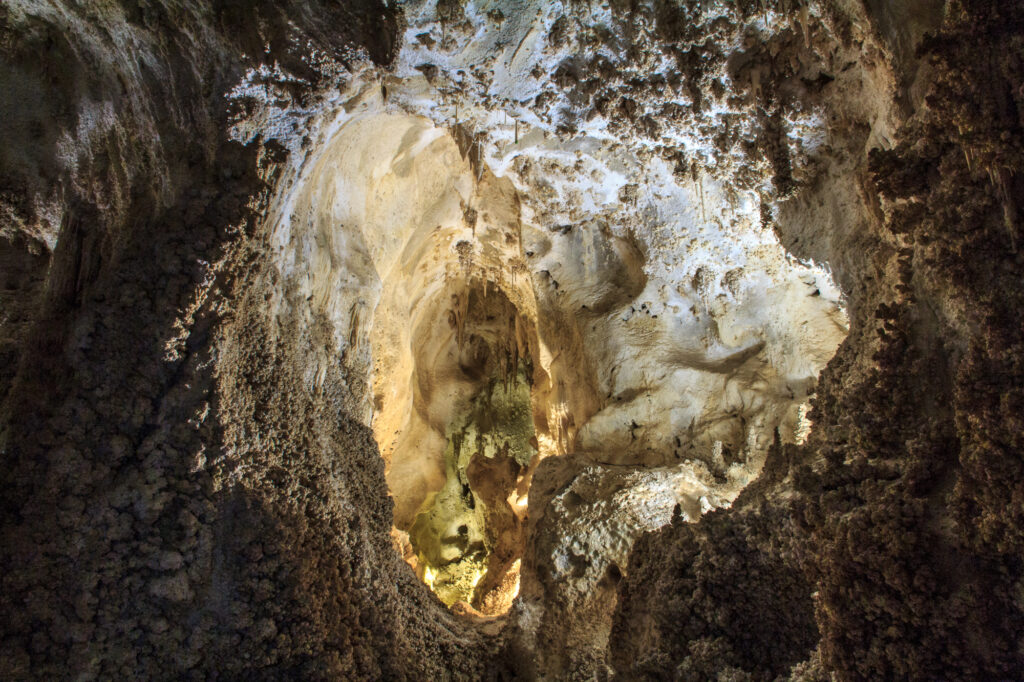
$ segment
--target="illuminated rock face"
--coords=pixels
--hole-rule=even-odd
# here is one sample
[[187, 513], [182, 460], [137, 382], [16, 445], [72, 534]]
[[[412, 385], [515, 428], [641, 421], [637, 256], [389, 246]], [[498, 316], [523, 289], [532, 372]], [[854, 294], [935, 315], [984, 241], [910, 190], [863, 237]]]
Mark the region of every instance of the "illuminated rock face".
[[[673, 126], [664, 131], [694, 162], [682, 169], [643, 134], [616, 128], [619, 115], [595, 110], [569, 134], [558, 134], [549, 113], [517, 103], [538, 94], [522, 77], [568, 59], [569, 47], [533, 39], [551, 29], [556, 17], [544, 4], [531, 21], [518, 17], [496, 23], [469, 7], [460, 28], [438, 24], [431, 10], [407, 9], [412, 23], [394, 71], [361, 70], [311, 126], [307, 150], [296, 158], [271, 206], [271, 222], [281, 276], [308, 305], [310, 318], [327, 320], [339, 354], [353, 375], [367, 377], [361, 411], [380, 445], [395, 506], [394, 539], [403, 556], [449, 605], [462, 600], [486, 615], [505, 610], [522, 583], [524, 609], [545, 609], [552, 589], [576, 595], [571, 608], [581, 626], [610, 617], [606, 571], [621, 571], [635, 537], [668, 523], [676, 509], [688, 521], [729, 503], [759, 472], [776, 430], [787, 443], [807, 435], [806, 403], [821, 370], [847, 333], [847, 313], [827, 267], [791, 258], [764, 219], [764, 192], [773, 184], [771, 164], [750, 167], [744, 156], [723, 154], [700, 127]], [[559, 496], [544, 513], [528, 490], [555, 467], [542, 460], [571, 455], [571, 477], [589, 476], [569, 504]], [[458, 76], [496, 32], [522, 44], [505, 75], [475, 78]], [[512, 382], [520, 416], [529, 418], [529, 439], [489, 416], [496, 383]], [[638, 107], [692, 106], [691, 96], [671, 88], [644, 94]], [[724, 101], [712, 119], [754, 110], [751, 101]], [[811, 115], [793, 123], [810, 140], [816, 121]], [[549, 532], [557, 541], [530, 544]]]
[[[285, 277], [292, 277], [316, 315], [332, 321], [338, 351], [352, 372], [373, 377], [362, 400], [388, 467], [388, 483], [395, 502], [395, 525], [400, 543], [412, 541], [405, 552], [419, 575], [433, 585], [446, 602], [465, 600], [490, 612], [507, 609], [509, 599], [486, 594], [498, 588], [514, 593], [519, 581], [504, 578], [522, 551], [522, 518], [537, 445], [530, 386], [543, 381], [544, 372], [532, 359], [539, 356], [535, 327], [537, 315], [530, 279], [521, 255], [518, 198], [510, 183], [466, 162], [451, 135], [422, 118], [376, 111], [345, 121], [320, 154], [303, 170], [297, 189], [282, 202], [289, 219], [280, 223], [276, 237], [284, 247]], [[478, 457], [515, 464], [500, 492], [488, 490], [487, 464]]]
[[448, 444], [445, 450], [445, 484], [423, 503], [408, 532], [416, 569], [448, 606], [462, 600], [487, 614], [506, 611], [519, 589], [518, 565], [524, 546], [523, 524], [530, 480], [529, 469], [538, 457], [530, 398], [530, 386], [525, 372], [520, 368], [505, 378], [493, 377], [471, 403], [468, 414], [460, 419], [456, 417], [447, 429]]

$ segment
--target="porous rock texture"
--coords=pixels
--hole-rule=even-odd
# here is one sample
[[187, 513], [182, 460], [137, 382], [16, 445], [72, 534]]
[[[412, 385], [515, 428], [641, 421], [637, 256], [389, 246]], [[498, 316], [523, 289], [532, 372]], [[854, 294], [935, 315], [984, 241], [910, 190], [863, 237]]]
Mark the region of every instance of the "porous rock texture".
[[1, 677], [14, 679], [443, 679], [450, 666], [470, 676], [482, 675], [487, 650], [474, 630], [438, 606], [390, 547], [391, 514], [381, 460], [369, 430], [348, 416], [352, 383], [335, 362], [313, 395], [302, 375], [320, 328], [273, 312], [272, 299], [283, 296], [265, 265], [261, 215], [283, 156], [274, 144], [241, 145], [228, 139], [226, 93], [251, 67], [276, 62], [300, 79], [290, 96], [311, 104], [322, 81], [358, 52], [384, 63], [392, 57], [395, 13], [376, 3], [12, 3], [1, 8], [4, 99], [3, 145], [5, 298], [19, 301], [3, 319], [5, 339], [17, 337], [17, 356], [6, 350], [4, 381]]
[[[988, 0], [652, 2], [226, 2], [69, 3], [15, 0], [0, 7], [0, 109], [1, 399], [0, 673], [6, 679], [1016, 679], [1024, 676], [1024, 491], [1021, 297], [1024, 95], [1023, 3]], [[529, 384], [535, 439], [506, 462], [494, 438], [482, 436], [465, 484], [483, 504], [502, 569], [483, 582], [508, 609], [514, 564], [520, 593], [505, 616], [481, 618], [482, 600], [448, 610], [402, 559], [407, 534], [445, 485], [451, 433], [489, 420], [479, 401], [510, 376]]]
[[1020, 512], [1022, 487], [1020, 425], [1021, 345], [1020, 302], [1020, 173], [1023, 114], [1020, 5], [966, 1], [948, 5], [944, 26], [919, 43], [915, 111], [895, 135], [893, 147], [873, 150], [861, 172], [877, 199], [876, 218], [866, 236], [879, 242], [868, 253], [887, 253], [891, 277], [854, 273], [865, 288], [852, 321], [853, 331], [822, 376], [814, 403], [814, 427], [805, 445], [779, 445], [775, 460], [728, 512], [714, 512], [697, 525], [677, 523], [640, 542], [630, 560], [635, 568], [621, 588], [612, 650], [618, 669], [635, 678], [770, 679], [792, 667], [793, 679], [1018, 679], [1024, 671]]

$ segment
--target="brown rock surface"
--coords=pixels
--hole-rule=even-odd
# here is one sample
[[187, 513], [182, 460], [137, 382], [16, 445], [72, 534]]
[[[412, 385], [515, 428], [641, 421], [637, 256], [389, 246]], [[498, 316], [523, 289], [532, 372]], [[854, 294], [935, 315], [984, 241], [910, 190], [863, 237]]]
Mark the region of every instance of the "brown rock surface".
[[[1024, 5], [1018, 0], [844, 0], [524, 2], [522, 7], [472, 0], [301, 2], [9, 0], [0, 9], [0, 679], [368, 679], [996, 680], [1024, 678], [1024, 172]], [[470, 506], [491, 553], [475, 601], [446, 608], [409, 566], [419, 561], [408, 532], [448, 483]], [[473, 430], [465, 481], [449, 480], [445, 449]], [[465, 417], [511, 382], [524, 399]]]

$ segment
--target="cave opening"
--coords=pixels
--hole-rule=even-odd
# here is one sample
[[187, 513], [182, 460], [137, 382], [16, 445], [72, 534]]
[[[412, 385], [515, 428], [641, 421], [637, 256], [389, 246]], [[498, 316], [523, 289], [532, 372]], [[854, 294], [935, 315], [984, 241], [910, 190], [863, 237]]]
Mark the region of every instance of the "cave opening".
[[372, 0], [242, 3], [165, 0], [70, 3], [12, 0], [0, 12], [0, 78], [9, 94], [0, 110], [0, 446], [2, 477], [0, 679], [632, 679], [1024, 679], [1024, 327], [1020, 326], [1024, 188], [1024, 0], [551, 2], [543, 0]]
[[[687, 522], [730, 503], [760, 470], [777, 429], [785, 441], [799, 438], [816, 377], [846, 333], [845, 311], [827, 269], [793, 260], [753, 216], [752, 196], [733, 197], [720, 181], [676, 184], [670, 169], [597, 146], [583, 147], [535, 133], [516, 138], [514, 122], [447, 122], [409, 113], [423, 84], [414, 76], [403, 86], [391, 81], [386, 99], [376, 80], [358, 88], [333, 120], [326, 121], [278, 206], [282, 272], [333, 336], [329, 344], [351, 381], [351, 411], [370, 427], [382, 458], [392, 509], [391, 544], [424, 584], [455, 612], [488, 618], [506, 613], [517, 599], [526, 610], [566, 589], [594, 595], [593, 612], [606, 622], [614, 599], [604, 577], [625, 565], [631, 544], [640, 533], [669, 524], [676, 509]], [[623, 169], [646, 173], [672, 192], [663, 211], [641, 210], [621, 200]], [[314, 391], [328, 359], [308, 367]], [[700, 206], [715, 206], [721, 217], [706, 222]]]
[[[523, 318], [507, 296], [484, 280], [453, 283], [458, 292], [443, 296], [449, 304], [440, 332], [432, 336], [438, 344], [420, 356], [426, 364], [413, 369], [415, 420], [433, 413], [438, 425], [443, 422], [443, 440], [432, 453], [424, 451], [424, 441], [404, 442], [392, 453], [392, 494], [405, 513], [396, 516], [394, 536], [407, 563], [447, 606], [486, 616], [500, 615], [508, 610], [517, 595], [525, 535], [528, 495], [532, 476], [542, 455], [537, 437], [539, 414], [534, 408], [533, 387], [540, 371], [535, 365], [536, 335], [531, 322]], [[433, 476], [426, 488], [402, 488], [411, 471], [396, 469], [396, 461], [410, 468], [433, 465]], [[383, 377], [378, 385], [383, 387], [396, 378]], [[410, 497], [421, 500], [414, 509]]]
[[[313, 301], [320, 290], [328, 316], [341, 321], [338, 345], [351, 372], [370, 375], [365, 412], [384, 461], [388, 490], [394, 505], [392, 541], [404, 559], [445, 604], [487, 617], [507, 612], [518, 591], [529, 487], [539, 459], [559, 450], [548, 430], [549, 374], [539, 359], [546, 354], [538, 337], [536, 295], [523, 256], [518, 194], [510, 181], [471, 163], [472, 154], [458, 144], [458, 135], [421, 117], [373, 113], [351, 118], [333, 134], [313, 175], [309, 203], [331, 209], [315, 221], [320, 233], [309, 246], [314, 264]], [[348, 277], [331, 278], [339, 270]]]

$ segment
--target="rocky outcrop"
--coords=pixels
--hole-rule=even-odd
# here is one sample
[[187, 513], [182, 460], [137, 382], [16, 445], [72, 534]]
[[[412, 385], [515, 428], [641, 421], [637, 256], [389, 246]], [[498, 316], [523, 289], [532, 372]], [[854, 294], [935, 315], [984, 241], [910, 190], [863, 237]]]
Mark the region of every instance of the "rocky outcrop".
[[711, 511], [694, 524], [679, 517], [662, 529], [643, 536], [634, 547], [618, 591], [619, 601], [609, 647], [614, 668], [626, 679], [652, 679], [704, 680], [720, 678], [750, 680], [804, 679], [797, 667], [809, 667], [820, 638], [811, 595], [815, 587], [801, 567], [802, 550], [785, 490], [790, 486], [785, 474], [788, 468], [782, 443], [777, 443], [765, 465], [766, 473], [739, 496], [731, 508]]

